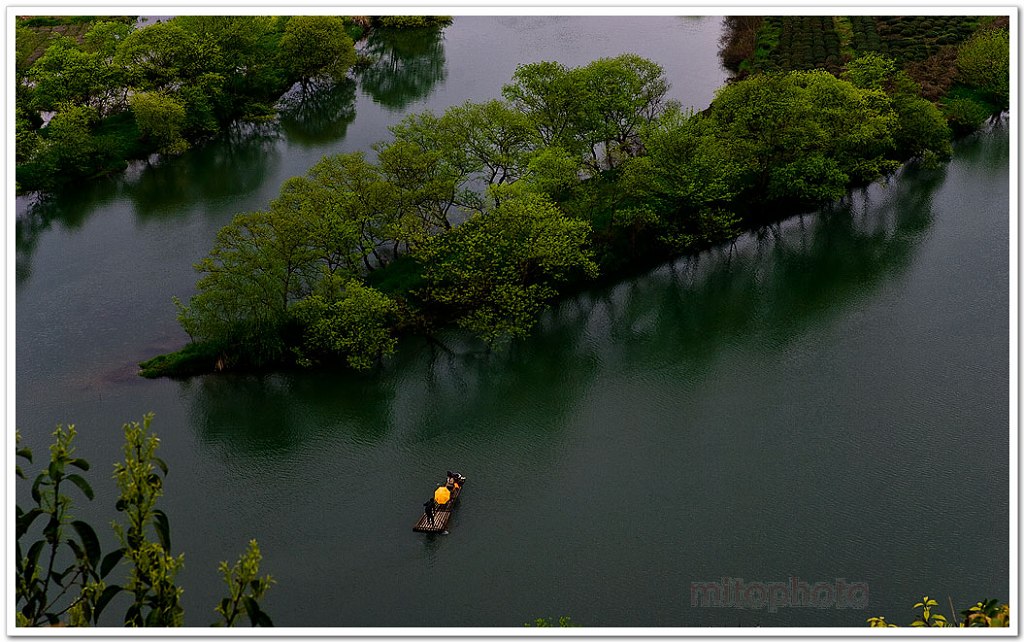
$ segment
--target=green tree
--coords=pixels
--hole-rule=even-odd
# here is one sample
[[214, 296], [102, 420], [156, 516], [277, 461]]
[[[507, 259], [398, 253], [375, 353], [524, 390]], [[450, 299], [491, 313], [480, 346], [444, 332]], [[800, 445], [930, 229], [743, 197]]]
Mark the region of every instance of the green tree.
[[[897, 68], [895, 60], [872, 52], [849, 62], [843, 78], [850, 81], [856, 87], [884, 93], [888, 98], [894, 121], [888, 141], [900, 159], [920, 158], [929, 163], [948, 159], [952, 153], [951, 142], [951, 132], [942, 114], [935, 105], [920, 96], [920, 86], [905, 72]], [[848, 157], [863, 157], [863, 150], [871, 148], [870, 131], [850, 141]], [[889, 163], [889, 168], [868, 166], [859, 172], [851, 172], [858, 178], [869, 180], [896, 167], [896, 163]], [[872, 100], [884, 110], [884, 105], [876, 95]]]
[[332, 16], [295, 16], [290, 18], [280, 41], [279, 55], [283, 65], [302, 86], [305, 91], [311, 79], [324, 76], [336, 80], [343, 79], [355, 61], [355, 52], [353, 42], [346, 32], [344, 23], [341, 18]]
[[125, 22], [113, 20], [114, 21], [97, 20], [85, 34], [83, 38], [85, 50], [98, 55], [102, 59], [112, 60], [118, 46], [134, 29], [132, 25]]
[[85, 176], [97, 167], [96, 158], [99, 152], [93, 129], [98, 117], [95, 110], [89, 107], [66, 103], [58, 106], [58, 110], [45, 129], [46, 141], [42, 151], [43, 161], [50, 169], [50, 174], [64, 174], [71, 177]]
[[957, 57], [957, 68], [961, 81], [968, 86], [979, 89], [999, 109], [1007, 109], [1009, 105], [1009, 74], [1010, 64], [1009, 31], [1005, 29], [989, 29], [979, 31], [960, 47]]
[[[408, 235], [403, 231], [410, 222], [403, 220], [403, 209], [399, 192], [385, 178], [378, 167], [368, 162], [362, 152], [326, 156], [309, 170], [308, 175], [312, 212], [320, 214], [312, 217], [312, 244], [319, 249], [329, 274], [337, 275], [342, 267], [347, 275], [354, 276], [363, 271], [370, 272], [387, 264], [398, 253], [397, 244]], [[391, 258], [381, 250], [380, 245], [387, 242], [394, 244]]]
[[397, 341], [391, 331], [391, 320], [397, 311], [396, 303], [385, 295], [355, 280], [350, 280], [342, 285], [334, 279], [328, 279], [321, 293], [312, 295], [295, 306], [294, 314], [304, 329], [300, 363], [310, 364], [324, 357], [331, 358], [343, 357], [349, 366], [357, 370], [367, 370], [381, 357], [393, 353]]
[[893, 136], [897, 121], [889, 99], [881, 89], [860, 89], [823, 71], [758, 74], [720, 89], [710, 111], [714, 123], [748, 169], [746, 193], [749, 198], [768, 196], [774, 200], [818, 201], [841, 197], [851, 180], [868, 181], [892, 170], [895, 165], [886, 159], [893, 146]]
[[174, 18], [175, 23], [198, 39], [213, 43], [218, 53], [216, 60], [217, 68], [209, 67], [208, 72], [216, 74], [221, 82], [217, 85], [218, 91], [211, 94], [211, 108], [218, 122], [227, 122], [237, 117], [258, 116], [272, 112], [272, 102], [288, 88], [287, 71], [279, 62], [278, 49], [286, 19], [272, 16], [179, 16]]
[[459, 148], [473, 166], [483, 172], [483, 179], [486, 183], [499, 185], [517, 180], [524, 171], [528, 154], [537, 142], [534, 130], [526, 115], [502, 101], [493, 100], [483, 103], [468, 102], [448, 109], [440, 120], [438, 130], [444, 134], [449, 144]]
[[131, 109], [142, 135], [151, 139], [159, 146], [161, 152], [175, 154], [185, 152], [189, 143], [181, 136], [186, 117], [185, 106], [173, 97], [160, 92], [139, 92], [128, 98]]
[[93, 103], [104, 117], [112, 115], [127, 109], [127, 103], [130, 92], [126, 84], [124, 70], [115, 63], [117, 47], [133, 32], [133, 26], [125, 22], [100, 20], [94, 23], [84, 36], [83, 49], [91, 55], [98, 74], [99, 84]]
[[908, 96], [897, 96], [893, 102], [898, 124], [893, 136], [896, 147], [904, 158], [919, 158], [927, 165], [933, 165], [941, 161], [946, 161], [952, 156], [952, 146], [951, 142], [952, 132], [946, 118], [935, 104], [920, 97]]
[[521, 66], [516, 70], [511, 83], [502, 88], [504, 96], [532, 122], [542, 143], [547, 146], [556, 145], [568, 151], [586, 156], [592, 169], [598, 171], [616, 166], [622, 158], [637, 155], [639, 128], [660, 113], [668, 86], [660, 66], [653, 62], [632, 54], [626, 54], [613, 58], [598, 59], [585, 66], [571, 69], [554, 62], [540, 62]]
[[660, 114], [668, 87], [660, 65], [634, 54], [624, 54], [617, 57], [596, 60], [573, 72], [581, 77], [588, 101], [588, 107], [584, 122], [593, 162], [599, 164], [602, 156], [607, 169], [613, 168], [625, 157], [635, 156], [638, 152], [639, 134], [641, 128]]
[[428, 236], [439, 230], [452, 229], [454, 215], [463, 210], [480, 210], [481, 198], [465, 184], [470, 175], [468, 166], [459, 166], [443, 151], [425, 148], [400, 136], [393, 141], [377, 146], [379, 171], [395, 193], [399, 206], [400, 233], [393, 236], [411, 247], [423, 242]]
[[556, 286], [575, 276], [596, 276], [597, 269], [589, 250], [590, 224], [566, 217], [543, 195], [522, 190], [513, 190], [492, 210], [472, 217], [452, 230], [435, 236], [416, 253], [424, 265], [428, 285], [424, 296], [451, 309], [459, 324], [473, 332], [490, 345], [504, 338], [525, 336], [535, 321], [536, 315], [556, 292]]
[[557, 62], [544, 61], [518, 66], [513, 75], [512, 82], [503, 87], [502, 94], [519, 111], [526, 115], [535, 128], [544, 146], [556, 145], [574, 153], [583, 153], [582, 142], [577, 134], [580, 123], [584, 121], [589, 97], [581, 77]]
[[730, 204], [740, 193], [749, 163], [715, 121], [705, 116], [682, 112], [678, 107], [673, 107], [643, 130], [643, 145], [649, 154], [635, 160], [624, 168], [627, 176], [633, 178], [630, 192], [654, 194], [662, 208], [670, 212], [683, 210], [694, 211]]
[[36, 129], [32, 125], [29, 115], [19, 106], [16, 107], [15, 149], [15, 155], [16, 163], [22, 163], [31, 161], [40, 145], [40, 138]]
[[964, 97], [951, 97], [942, 101], [941, 108], [944, 116], [951, 129], [958, 135], [966, 134], [978, 130], [990, 116], [990, 110], [974, 100]]
[[221, 67], [221, 54], [216, 42], [205, 39], [183, 27], [175, 18], [165, 22], [160, 22], [132, 32], [119, 43], [113, 61], [124, 70], [127, 84], [137, 90], [159, 90], [169, 91], [196, 83], [204, 76]]
[[566, 196], [569, 190], [580, 182], [580, 175], [582, 168], [582, 159], [559, 147], [543, 147], [528, 155], [525, 169], [523, 173], [523, 184], [527, 185], [532, 189], [556, 199]]
[[293, 302], [309, 294], [317, 276], [317, 253], [309, 244], [309, 235], [305, 219], [283, 202], [272, 203], [269, 211], [237, 215], [231, 223], [220, 230], [210, 255], [195, 266], [204, 275], [197, 283], [197, 294], [179, 312], [179, 321], [193, 339], [213, 342], [223, 347], [229, 355], [238, 355], [255, 364], [270, 362], [281, 357], [286, 347], [281, 335], [289, 318], [289, 308]]
[[849, 61], [841, 78], [849, 81], [855, 86], [862, 89], [881, 90], [890, 94], [904, 87], [903, 83], [912, 82], [906, 74], [901, 72], [894, 59], [875, 52], [868, 52]]
[[82, 51], [73, 39], [63, 36], [58, 36], [52, 42], [45, 52], [32, 66], [27, 74], [34, 85], [33, 100], [33, 108], [44, 111], [55, 110], [60, 104], [69, 103], [81, 106], [93, 106], [93, 100], [102, 90], [107, 80], [101, 67], [97, 62], [97, 56]]

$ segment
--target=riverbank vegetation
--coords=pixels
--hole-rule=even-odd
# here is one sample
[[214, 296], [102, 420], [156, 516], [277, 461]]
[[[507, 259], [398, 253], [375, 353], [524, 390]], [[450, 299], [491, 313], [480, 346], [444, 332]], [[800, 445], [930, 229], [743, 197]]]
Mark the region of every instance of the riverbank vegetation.
[[290, 179], [266, 211], [241, 214], [221, 231], [209, 256], [198, 264], [197, 292], [186, 305], [178, 301], [179, 319], [204, 358], [194, 361], [177, 352], [142, 364], [144, 376], [184, 375], [218, 369], [341, 363], [364, 370], [393, 351], [397, 337], [411, 333], [432, 334], [450, 323], [466, 329], [491, 346], [528, 333], [541, 310], [554, 298], [597, 279], [609, 278], [732, 239], [745, 229], [778, 219], [785, 213], [840, 198], [850, 188], [890, 175], [908, 160], [938, 164], [951, 155], [951, 131], [937, 106], [920, 95], [920, 87], [892, 58], [872, 53], [848, 61], [839, 77], [824, 70], [755, 73], [720, 89], [708, 110], [694, 114], [665, 99], [668, 86], [657, 63], [629, 54], [571, 68], [550, 61], [520, 65], [498, 99], [412, 115], [392, 127], [392, 138], [375, 145], [373, 161], [362, 152], [325, 157], [304, 176]]
[[724, 64], [741, 78], [749, 74], [822, 68], [838, 75], [849, 62], [859, 57], [872, 54], [888, 57], [918, 85], [921, 97], [937, 104], [955, 133], [961, 135], [976, 131], [987, 119], [1009, 108], [1009, 26], [1007, 17], [935, 16], [740, 16], [727, 18], [720, 53]]
[[404, 22], [402, 16], [364, 17], [306, 16], [180, 16], [136, 28], [134, 18], [46, 17], [16, 19], [16, 121], [15, 144], [17, 190], [23, 192], [52, 190], [63, 184], [118, 172], [132, 160], [149, 158], [153, 154], [176, 154], [221, 133], [237, 121], [257, 121], [275, 118], [277, 101], [297, 83], [305, 94], [313, 81], [333, 83], [345, 78], [357, 60], [353, 40], [375, 26], [398, 28], [443, 26], [450, 18], [416, 16]]
[[[90, 463], [75, 456], [75, 426], [56, 426], [48, 463], [38, 472], [31, 485], [32, 506], [26, 510], [19, 504], [16, 508], [15, 613], [17, 626], [99, 626], [102, 614], [112, 608], [123, 608], [123, 625], [134, 627], [182, 626], [184, 614], [180, 599], [184, 590], [175, 580], [184, 563], [184, 554], [172, 555], [169, 517], [155, 505], [163, 493], [163, 481], [169, 469], [156, 453], [160, 441], [150, 430], [152, 415], [145, 415], [143, 422], [124, 424], [124, 461], [114, 465], [114, 477], [119, 493], [115, 508], [126, 520], [111, 523], [118, 546], [103, 556], [99, 535], [90, 523], [73, 517], [74, 500], [71, 491], [93, 501], [94, 489], [82, 474], [90, 469]], [[212, 609], [221, 617], [213, 626], [233, 626], [245, 615], [252, 626], [273, 626], [258, 604], [273, 582], [271, 576], [259, 576], [261, 552], [253, 539], [233, 567], [222, 561], [219, 569], [230, 594]], [[33, 452], [21, 446], [16, 456], [32, 464]], [[28, 480], [19, 463], [15, 470], [19, 480]], [[125, 571], [119, 580], [117, 569]]]

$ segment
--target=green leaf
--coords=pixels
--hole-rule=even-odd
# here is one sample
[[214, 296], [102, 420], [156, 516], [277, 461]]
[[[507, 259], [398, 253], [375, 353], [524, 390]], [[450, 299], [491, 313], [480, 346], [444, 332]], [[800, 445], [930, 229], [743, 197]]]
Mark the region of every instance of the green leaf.
[[80, 560], [85, 560], [87, 557], [85, 552], [78, 542], [72, 539], [68, 539], [66, 543], [73, 552], [76, 558]]
[[41, 508], [35, 508], [18, 516], [16, 530], [16, 539], [19, 539], [25, 535], [33, 522], [37, 517], [45, 513]]
[[168, 467], [166, 463], [159, 457], [154, 456], [150, 459], [161, 469], [165, 477], [168, 473]]
[[139, 621], [141, 617], [141, 608], [139, 604], [132, 604], [125, 613], [124, 622], [126, 625], [137, 626], [141, 623]]
[[56, 481], [62, 478], [64, 472], [64, 468], [63, 463], [58, 460], [51, 460], [50, 465], [49, 463], [48, 471], [50, 478]]
[[59, 521], [51, 515], [43, 531], [44, 538], [51, 543], [57, 539], [59, 529], [60, 525]]
[[246, 596], [243, 599], [247, 613], [253, 626], [273, 627], [273, 623], [267, 615], [263, 613], [258, 604], [252, 597]]
[[16, 451], [17, 456], [27, 459], [31, 464], [32, 460], [32, 453], [31, 449], [27, 448], [23, 448]]
[[94, 493], [91, 487], [84, 478], [77, 474], [70, 474], [65, 478], [77, 486], [89, 500], [94, 500]]
[[98, 568], [100, 561], [101, 551], [98, 538], [94, 530], [88, 523], [78, 520], [74, 520], [71, 524], [78, 534], [82, 541], [91, 568], [94, 569]]
[[88, 471], [90, 469], [90, 465], [87, 460], [80, 458], [69, 460], [69, 464], [75, 466], [84, 471]]
[[27, 563], [25, 567], [26, 575], [26, 579], [32, 576], [38, 563], [38, 560], [41, 553], [46, 542], [43, 540], [39, 540], [30, 547], [27, 557]]
[[127, 506], [127, 502], [123, 499], [118, 499], [115, 505], [115, 509], [119, 512], [123, 512]]
[[161, 510], [153, 510], [154, 521], [154, 525], [156, 529], [158, 537], [162, 546], [167, 553], [171, 552], [170, 528], [168, 519], [165, 513]]
[[109, 573], [118, 563], [124, 557], [124, 550], [120, 548], [108, 554], [104, 557], [100, 567], [100, 577], [106, 577]]
[[33, 499], [37, 504], [41, 502], [41, 495], [39, 490], [39, 486], [47, 484], [45, 473], [40, 473], [34, 481], [31, 490], [31, 495]]

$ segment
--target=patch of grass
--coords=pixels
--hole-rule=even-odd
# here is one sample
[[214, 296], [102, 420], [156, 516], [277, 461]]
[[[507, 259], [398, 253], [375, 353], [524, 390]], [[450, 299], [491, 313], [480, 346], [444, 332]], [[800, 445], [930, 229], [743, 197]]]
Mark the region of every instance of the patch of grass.
[[178, 351], [158, 356], [140, 363], [140, 375], [147, 378], [172, 377], [184, 377], [214, 372], [221, 354], [220, 346], [210, 343], [191, 343]]
[[952, 87], [946, 96], [951, 100], [960, 99], [966, 99], [976, 103], [988, 109], [990, 114], [996, 114], [1000, 112], [999, 107], [985, 98], [986, 94], [978, 89], [958, 84]]

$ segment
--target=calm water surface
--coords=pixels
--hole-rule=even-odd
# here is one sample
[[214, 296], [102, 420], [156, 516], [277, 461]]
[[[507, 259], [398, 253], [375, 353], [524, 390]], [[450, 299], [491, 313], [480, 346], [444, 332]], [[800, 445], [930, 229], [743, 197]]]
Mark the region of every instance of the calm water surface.
[[[115, 518], [110, 465], [119, 454], [122, 423], [154, 410], [164, 458], [172, 465], [162, 505], [171, 518], [175, 548], [187, 554], [182, 580], [188, 625], [208, 625], [221, 592], [215, 564], [236, 556], [254, 536], [277, 583], [264, 603], [278, 626], [518, 625], [539, 616], [571, 615], [579, 623], [610, 626], [861, 625], [870, 614], [908, 622], [920, 594], [949, 595], [959, 605], [990, 596], [1008, 599], [1008, 133], [1005, 125], [957, 146], [955, 160], [939, 171], [911, 170], [818, 213], [796, 218], [718, 250], [564, 301], [545, 314], [533, 336], [500, 354], [487, 353], [455, 332], [442, 337], [446, 350], [411, 340], [381, 372], [363, 376], [328, 372], [147, 381], [135, 376], [138, 361], [185, 343], [168, 299], [193, 293], [193, 264], [209, 250], [216, 231], [238, 212], [264, 207], [287, 177], [303, 173], [324, 154], [365, 149], [406, 113], [496, 97], [518, 64], [550, 58], [572, 65], [633, 50], [664, 65], [676, 100], [703, 109], [726, 78], [715, 57], [719, 18], [458, 18], [442, 37], [380, 36], [366, 44], [381, 60], [361, 77], [285, 114], [279, 126], [240, 130], [214, 144], [35, 206], [19, 200], [17, 226], [16, 410], [18, 427], [40, 455], [54, 423], [76, 422], [98, 499], [78, 512], [100, 524]], [[870, 602], [864, 610], [698, 608], [691, 605], [691, 583], [721, 580], [866, 582]], [[449, 537], [423, 537], [410, 531], [428, 491], [446, 468], [458, 468], [471, 478]]]

